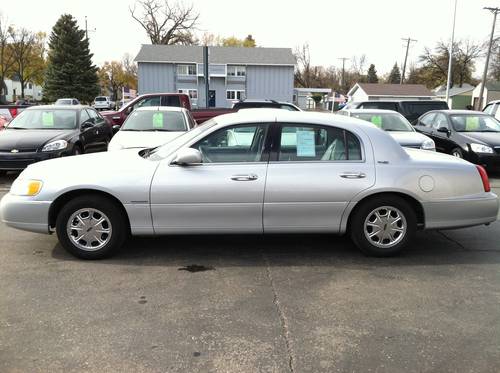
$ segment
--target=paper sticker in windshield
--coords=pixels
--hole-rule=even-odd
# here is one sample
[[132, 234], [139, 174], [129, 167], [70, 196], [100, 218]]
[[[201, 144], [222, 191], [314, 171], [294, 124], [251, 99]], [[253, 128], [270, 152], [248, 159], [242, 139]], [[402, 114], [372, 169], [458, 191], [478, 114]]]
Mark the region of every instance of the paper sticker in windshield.
[[372, 116], [371, 119], [371, 123], [372, 123], [378, 127], [381, 128], [382, 124], [382, 117], [380, 116]]
[[54, 121], [53, 112], [42, 112], [42, 122], [43, 126], [49, 127], [53, 127], [54, 125]]
[[297, 146], [297, 156], [306, 157], [315, 157], [316, 154], [315, 149], [315, 135], [314, 131], [310, 130], [300, 130], [296, 132], [297, 142], [296, 140]]
[[479, 118], [477, 117], [466, 117], [466, 131], [474, 131], [479, 129]]
[[163, 113], [159, 112], [153, 114], [153, 127], [156, 128], [162, 128], [164, 127], [163, 120]]

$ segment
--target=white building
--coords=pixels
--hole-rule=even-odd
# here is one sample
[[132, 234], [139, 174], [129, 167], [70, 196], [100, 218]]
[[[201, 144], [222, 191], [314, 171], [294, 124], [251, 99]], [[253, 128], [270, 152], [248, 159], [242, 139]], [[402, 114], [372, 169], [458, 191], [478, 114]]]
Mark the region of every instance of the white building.
[[[5, 85], [4, 87], [5, 99], [9, 102], [13, 102], [21, 98], [21, 84], [18, 80], [6, 79], [4, 81]], [[40, 101], [42, 98], [42, 87], [29, 82], [27, 82], [24, 91], [25, 98], [37, 101]]]
[[478, 84], [472, 93], [472, 98], [471, 103], [476, 110], [481, 110], [485, 107], [488, 102], [495, 100], [500, 100], [500, 82], [486, 82], [484, 88], [482, 104], [482, 108], [477, 108], [478, 101], [481, 87], [481, 83]]
[[318, 108], [324, 108], [329, 96], [332, 94], [332, 90], [328, 88], [294, 88], [294, 92], [293, 99], [294, 104], [304, 110], [309, 109], [311, 110], [316, 108], [316, 102], [311, 98], [315, 95], [320, 95], [323, 97], [320, 103]]

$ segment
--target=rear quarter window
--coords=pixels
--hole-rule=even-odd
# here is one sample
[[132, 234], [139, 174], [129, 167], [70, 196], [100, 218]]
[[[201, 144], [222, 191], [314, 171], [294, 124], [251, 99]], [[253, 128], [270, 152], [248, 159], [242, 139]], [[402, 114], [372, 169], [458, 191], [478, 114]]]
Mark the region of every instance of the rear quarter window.
[[162, 106], [166, 106], [181, 107], [180, 101], [180, 97], [178, 96], [163, 96], [162, 99]]
[[409, 103], [403, 102], [401, 104], [404, 109], [406, 115], [411, 115], [417, 117], [421, 116], [427, 112], [434, 110], [444, 110], [448, 109], [447, 103], [440, 101], [435, 102], [421, 102], [423, 103], [413, 102]]

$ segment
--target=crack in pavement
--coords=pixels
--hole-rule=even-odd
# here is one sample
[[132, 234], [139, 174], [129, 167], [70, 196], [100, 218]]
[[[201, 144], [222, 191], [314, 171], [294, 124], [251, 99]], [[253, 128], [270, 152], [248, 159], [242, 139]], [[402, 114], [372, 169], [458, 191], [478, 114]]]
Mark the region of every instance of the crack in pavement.
[[447, 240], [455, 244], [459, 247], [464, 251], [471, 252], [493, 252], [500, 253], [500, 251], [499, 250], [487, 249], [470, 249], [464, 246], [463, 244], [456, 240], [450, 237], [446, 234], [439, 230], [437, 232]]
[[288, 325], [288, 321], [283, 311], [277, 292], [274, 279], [272, 275], [271, 268], [269, 260], [265, 254], [263, 250], [261, 250], [261, 253], [266, 265], [266, 269], [268, 278], [270, 282], [271, 289], [273, 293], [273, 302], [276, 308], [277, 313], [280, 320], [282, 333], [285, 343], [288, 356], [288, 365], [291, 373], [294, 373], [294, 361], [295, 361], [292, 347]]

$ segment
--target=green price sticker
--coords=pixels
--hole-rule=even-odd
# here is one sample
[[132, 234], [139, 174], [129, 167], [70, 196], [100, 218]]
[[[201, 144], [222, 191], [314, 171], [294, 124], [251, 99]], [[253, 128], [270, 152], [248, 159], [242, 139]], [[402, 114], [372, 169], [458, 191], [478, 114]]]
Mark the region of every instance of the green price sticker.
[[371, 123], [372, 123], [378, 127], [379, 128], [381, 128], [382, 124], [382, 117], [380, 116], [372, 116], [371, 119]]
[[42, 112], [42, 122], [43, 126], [52, 127], [54, 126], [54, 121], [53, 112]]
[[163, 128], [164, 124], [163, 123], [163, 113], [159, 112], [153, 114], [153, 127], [156, 128]]
[[466, 131], [474, 131], [478, 129], [479, 129], [479, 118], [477, 117], [466, 117]]

